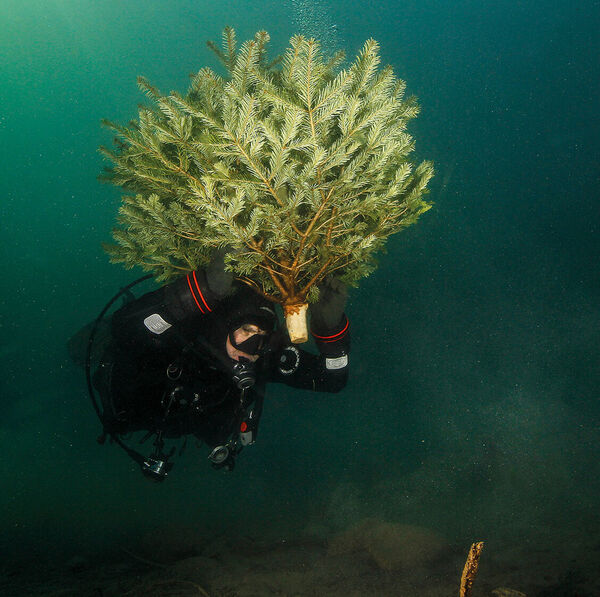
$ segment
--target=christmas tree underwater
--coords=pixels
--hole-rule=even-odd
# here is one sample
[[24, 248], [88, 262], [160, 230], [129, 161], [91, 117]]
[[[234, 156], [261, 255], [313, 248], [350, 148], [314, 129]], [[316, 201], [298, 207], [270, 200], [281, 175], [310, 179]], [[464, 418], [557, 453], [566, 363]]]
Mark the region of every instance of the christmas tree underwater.
[[351, 286], [376, 268], [375, 253], [382, 249], [389, 236], [414, 223], [430, 206], [423, 198], [434, 168], [428, 161], [415, 165], [408, 159], [415, 145], [405, 126], [420, 111], [414, 98], [404, 98], [405, 83], [397, 78], [390, 66], [380, 68], [379, 45], [370, 39], [347, 69], [343, 51], [325, 59], [316, 40], [294, 35], [285, 54], [270, 63], [267, 58], [268, 33], [262, 31], [238, 47], [233, 28], [224, 29], [222, 49], [208, 43], [226, 69], [225, 77], [206, 67], [191, 76], [191, 85], [185, 97], [175, 91], [164, 96], [141, 76], [137, 82], [153, 103], [139, 107], [139, 119], [125, 126], [103, 121], [116, 135], [116, 149], [100, 148], [113, 164], [102, 177], [126, 190], [114, 233], [115, 244], [106, 246], [112, 261], [153, 271], [157, 281], [166, 281], [207, 264], [215, 250], [227, 247], [226, 267], [261, 294], [283, 306], [292, 341], [306, 340], [305, 315], [307, 304], [318, 298], [318, 284], [333, 274]]

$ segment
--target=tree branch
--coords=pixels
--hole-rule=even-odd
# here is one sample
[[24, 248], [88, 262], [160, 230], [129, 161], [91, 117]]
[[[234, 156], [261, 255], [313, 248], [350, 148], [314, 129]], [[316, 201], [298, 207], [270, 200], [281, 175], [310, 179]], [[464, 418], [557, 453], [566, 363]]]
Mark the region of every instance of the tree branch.
[[328, 258], [327, 260], [321, 267], [318, 271], [304, 287], [298, 294], [304, 298], [312, 285], [316, 283], [327, 268], [331, 261], [331, 258]]

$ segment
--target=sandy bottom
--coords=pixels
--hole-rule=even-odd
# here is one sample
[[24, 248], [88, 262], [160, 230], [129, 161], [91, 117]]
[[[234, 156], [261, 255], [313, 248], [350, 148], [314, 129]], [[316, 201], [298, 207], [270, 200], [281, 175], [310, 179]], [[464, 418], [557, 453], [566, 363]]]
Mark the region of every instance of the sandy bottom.
[[[450, 545], [429, 530], [371, 520], [366, 520], [342, 533], [326, 538], [315, 529], [287, 537], [275, 532], [259, 538], [231, 532], [226, 535], [217, 535], [190, 528], [158, 529], [99, 553], [79, 554], [51, 561], [4, 561], [0, 583], [0, 594], [5, 597], [44, 595], [55, 597], [171, 596], [248, 597], [278, 596], [295, 597], [313, 596], [336, 597], [381, 596], [416, 597], [456, 597], [469, 545]], [[559, 546], [486, 544], [472, 592], [472, 597], [600, 597], [600, 542], [593, 538], [588, 545], [583, 542], [574, 543], [566, 536]]]

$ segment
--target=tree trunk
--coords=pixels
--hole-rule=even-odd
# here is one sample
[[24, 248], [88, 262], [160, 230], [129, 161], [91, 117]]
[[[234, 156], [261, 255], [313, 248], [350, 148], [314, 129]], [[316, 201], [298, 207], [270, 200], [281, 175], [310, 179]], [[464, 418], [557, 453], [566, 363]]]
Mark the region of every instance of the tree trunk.
[[291, 341], [296, 344], [306, 342], [308, 339], [308, 330], [306, 317], [307, 313], [308, 305], [307, 303], [297, 303], [290, 305], [283, 305], [286, 323], [286, 325]]

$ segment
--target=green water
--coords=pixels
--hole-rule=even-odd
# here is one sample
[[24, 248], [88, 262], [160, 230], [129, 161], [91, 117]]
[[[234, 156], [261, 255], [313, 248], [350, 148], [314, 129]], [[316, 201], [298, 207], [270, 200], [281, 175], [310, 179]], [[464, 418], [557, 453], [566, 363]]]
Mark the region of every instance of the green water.
[[[600, 67], [596, 42], [600, 13], [599, 2], [537, 1], [386, 1], [370, 3], [332, 1], [147, 1], [4, 0], [0, 1], [0, 167], [2, 251], [0, 470], [0, 546], [9, 554], [83, 553], [154, 525], [210, 523], [225, 528], [281, 528], [283, 533], [324, 522], [338, 529], [367, 516], [428, 526], [459, 544], [482, 538], [491, 546], [510, 543], [587, 545], [598, 531], [600, 356], [598, 197]], [[162, 90], [186, 88], [188, 74], [207, 64], [218, 67], [204, 41], [218, 40], [226, 24], [234, 25], [241, 40], [264, 28], [271, 33], [273, 53], [283, 49], [291, 34], [301, 31], [355, 54], [368, 36], [381, 42], [383, 57], [419, 98], [423, 113], [409, 128], [417, 142], [416, 158], [434, 159], [437, 171], [429, 198], [436, 204], [414, 227], [393, 238], [377, 272], [352, 291], [347, 311], [352, 323], [351, 383], [342, 394], [331, 396], [272, 388], [268, 394], [259, 443], [244, 452], [232, 476], [218, 474], [208, 468], [203, 450], [190, 445], [164, 486], [150, 485], [116, 447], [96, 445], [100, 428], [87, 398], [84, 377], [67, 357], [65, 342], [77, 328], [93, 318], [119, 287], [139, 275], [109, 264], [100, 243], [109, 239], [119, 201], [118, 191], [95, 180], [104, 165], [96, 147], [111, 142], [99, 119], [127, 122], [143, 99], [134, 82], [140, 73]]]

